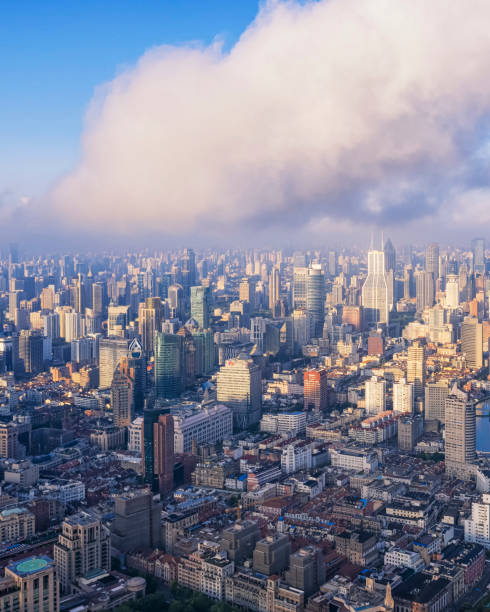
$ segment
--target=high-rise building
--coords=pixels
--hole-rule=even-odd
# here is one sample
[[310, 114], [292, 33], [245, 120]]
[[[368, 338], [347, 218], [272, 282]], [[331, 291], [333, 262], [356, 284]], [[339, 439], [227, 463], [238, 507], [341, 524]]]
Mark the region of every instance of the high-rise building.
[[437, 420], [444, 425], [445, 421], [445, 403], [449, 393], [448, 381], [442, 380], [434, 383], [430, 383], [425, 386], [425, 399], [424, 403], [425, 417], [426, 420]]
[[144, 475], [144, 481], [150, 485], [153, 491], [158, 491], [158, 480], [155, 475], [155, 467], [154, 452], [155, 448], [154, 439], [154, 426], [158, 421], [159, 416], [165, 414], [169, 414], [169, 408], [162, 407], [157, 403], [146, 402], [143, 414], [143, 439], [144, 447], [143, 451]]
[[421, 414], [413, 415], [409, 415], [403, 414], [398, 421], [398, 448], [403, 451], [413, 452], [415, 446], [422, 436], [423, 432], [424, 424], [423, 418]]
[[44, 336], [50, 338], [53, 340], [60, 338], [60, 315], [55, 312], [50, 312], [43, 315], [43, 322]]
[[432, 243], [427, 246], [425, 256], [425, 269], [428, 273], [432, 275], [434, 284], [439, 277], [439, 245], [436, 243]]
[[208, 329], [210, 325], [210, 291], [209, 287], [199, 286], [195, 286], [190, 288], [191, 310], [191, 318], [196, 321], [201, 329]]
[[459, 307], [459, 278], [457, 274], [452, 274], [446, 276], [445, 303], [446, 307], [450, 309], [455, 309]]
[[5, 458], [17, 458], [18, 454], [18, 429], [15, 423], [10, 422], [8, 423], [0, 423], [0, 457]]
[[453, 387], [445, 402], [445, 453], [446, 471], [455, 472], [459, 469], [464, 472], [463, 465], [470, 464], [474, 461], [476, 454], [476, 416], [474, 404], [468, 401], [467, 395], [455, 387]]
[[396, 299], [395, 292], [396, 255], [396, 252], [390, 239], [388, 238], [384, 245], [385, 273], [388, 291], [388, 300], [389, 310], [393, 311]]
[[302, 309], [306, 310], [307, 306], [308, 277], [308, 268], [303, 266], [297, 267], [295, 266], [293, 270], [293, 309]]
[[484, 276], [486, 268], [485, 253], [485, 242], [484, 238], [476, 238], [472, 240], [473, 267], [474, 274]]
[[490, 494], [484, 493], [479, 502], [473, 501], [471, 507], [471, 516], [464, 521], [464, 541], [478, 544], [488, 549], [490, 548]]
[[305, 598], [310, 596], [317, 592], [322, 584], [324, 584], [326, 575], [325, 564], [321, 550], [313, 546], [308, 546], [300, 549], [290, 556], [289, 570], [285, 574], [285, 580], [289, 586], [299, 589], [304, 592]]
[[370, 414], [377, 414], [386, 410], [386, 381], [375, 376], [365, 382], [365, 409]]
[[195, 349], [195, 376], [204, 376], [209, 374], [216, 368], [216, 347], [214, 341], [214, 332], [210, 329], [204, 330], [202, 329], [190, 328], [193, 338]]
[[290, 550], [290, 544], [288, 536], [276, 533], [257, 542], [253, 555], [253, 570], [267, 576], [279, 574], [289, 566]]
[[472, 318], [468, 317], [461, 323], [461, 348], [462, 352], [465, 356], [467, 366], [471, 369], [480, 369], [483, 365], [483, 327], [481, 323], [479, 323], [477, 318]]
[[138, 332], [141, 338], [143, 349], [147, 355], [152, 354], [154, 350], [154, 342], [155, 332], [160, 330], [157, 324], [157, 313], [155, 309], [146, 307], [145, 303], [140, 303], [138, 311]]
[[256, 290], [256, 284], [253, 278], [244, 277], [241, 281], [239, 287], [239, 297], [240, 301], [249, 303], [253, 309], [255, 306], [256, 298], [255, 294]]
[[414, 402], [413, 393], [413, 384], [408, 382], [404, 379], [402, 379], [393, 384], [393, 408], [394, 412], [411, 414], [413, 411]]
[[154, 549], [160, 546], [162, 538], [161, 517], [162, 504], [154, 501], [152, 492], [148, 489], [140, 489], [121, 494], [115, 497], [114, 520], [111, 527], [112, 546], [118, 551], [122, 553], [145, 549]]
[[322, 337], [325, 314], [325, 280], [323, 271], [320, 264], [313, 264], [308, 270], [307, 283], [307, 312], [311, 318], [312, 328], [312, 333], [313, 337]]
[[387, 324], [389, 307], [388, 300], [388, 290], [385, 273], [385, 269], [384, 252], [371, 249], [368, 253], [368, 274], [362, 289], [362, 303], [364, 310], [364, 320], [368, 325]]
[[407, 374], [406, 379], [408, 383], [413, 383], [414, 393], [414, 398], [416, 399], [423, 396], [424, 392], [426, 373], [425, 346], [416, 340], [412, 345], [408, 347], [407, 356]]
[[305, 370], [304, 375], [304, 409], [307, 410], [323, 411], [327, 409], [328, 405], [328, 395], [327, 374], [326, 370], [321, 369], [319, 370]]
[[124, 338], [126, 334], [126, 329], [129, 323], [129, 305], [124, 305], [120, 306], [110, 305], [108, 308], [108, 324], [107, 333], [108, 337], [119, 337]]
[[153, 424], [154, 432], [153, 438], [154, 442], [154, 471], [155, 475], [158, 479], [158, 485], [159, 491], [162, 496], [167, 495], [172, 491], [174, 480], [173, 474], [175, 461], [174, 454], [174, 424], [173, 417], [169, 414], [159, 415], [157, 422]]
[[185, 343], [185, 338], [181, 335], [158, 332], [155, 337], [155, 385], [157, 397], [166, 398], [174, 398], [179, 396], [183, 392], [186, 378]]
[[236, 429], [241, 430], [245, 429], [251, 425], [259, 422], [261, 414], [262, 394], [261, 372], [259, 367], [250, 358], [239, 356], [238, 358], [226, 361], [225, 366], [220, 369], [217, 378], [217, 400], [232, 408], [234, 416], [234, 425]]
[[81, 338], [85, 335], [84, 322], [83, 315], [77, 312], [66, 312], [60, 316], [64, 316], [64, 337], [66, 342], [70, 342], [77, 339]]
[[434, 304], [435, 288], [434, 275], [427, 271], [421, 270], [417, 270], [415, 274], [416, 292], [416, 306], [417, 312], [422, 312], [427, 307], [431, 308]]
[[99, 349], [99, 387], [105, 389], [111, 387], [114, 374], [121, 361], [121, 357], [126, 357], [129, 349], [130, 341], [123, 338], [112, 337], [110, 338], [104, 338], [100, 340]]
[[77, 578], [81, 577], [93, 570], [110, 570], [111, 564], [111, 551], [110, 532], [99, 519], [86, 512], [82, 512], [65, 518], [61, 527], [61, 532], [53, 550], [57, 571], [57, 575], [63, 593], [70, 593]]
[[131, 423], [133, 416], [134, 395], [133, 390], [133, 382], [130, 376], [124, 372], [121, 363], [114, 374], [111, 386], [111, 405], [113, 413], [113, 422], [116, 427], [129, 427]]
[[277, 302], [278, 304], [280, 298], [281, 280], [280, 270], [274, 266], [269, 276], [269, 307], [274, 317], [276, 314]]
[[21, 330], [19, 336], [19, 365], [23, 373], [30, 375], [39, 373], [43, 367], [43, 337], [39, 331], [31, 330]]
[[18, 612], [59, 612], [60, 608], [59, 585], [56, 575], [54, 561], [45, 555], [33, 557], [29, 557], [10, 563], [5, 569], [5, 577], [2, 583], [0, 596], [4, 612], [11, 610]]
[[330, 277], [335, 277], [337, 274], [337, 253], [334, 251], [329, 251], [328, 258], [328, 272]]

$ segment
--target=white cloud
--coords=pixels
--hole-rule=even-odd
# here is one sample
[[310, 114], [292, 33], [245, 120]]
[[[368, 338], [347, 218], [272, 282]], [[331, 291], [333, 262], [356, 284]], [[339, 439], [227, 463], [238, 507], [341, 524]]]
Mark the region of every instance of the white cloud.
[[490, 110], [490, 3], [486, 0], [409, 0], [332, 0], [316, 2], [269, 2], [231, 50], [225, 53], [218, 42], [211, 46], [158, 47], [145, 54], [135, 67], [99, 89], [89, 109], [82, 141], [81, 161], [72, 173], [63, 178], [51, 195], [54, 211], [66, 223], [76, 228], [97, 226], [116, 232], [151, 230], [174, 234], [205, 231], [214, 226], [236, 232], [249, 225], [307, 224], [317, 218], [333, 218], [340, 223], [391, 222], [432, 214], [448, 189], [465, 191], [469, 173], [468, 158], [482, 147], [482, 136], [474, 132], [477, 122]]

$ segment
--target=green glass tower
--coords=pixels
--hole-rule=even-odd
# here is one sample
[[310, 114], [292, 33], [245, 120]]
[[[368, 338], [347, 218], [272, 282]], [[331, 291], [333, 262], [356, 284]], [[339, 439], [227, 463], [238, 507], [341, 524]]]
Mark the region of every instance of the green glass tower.
[[157, 397], [164, 398], [176, 398], [181, 394], [184, 388], [185, 369], [184, 358], [184, 338], [180, 335], [157, 332], [155, 336], [155, 385]]

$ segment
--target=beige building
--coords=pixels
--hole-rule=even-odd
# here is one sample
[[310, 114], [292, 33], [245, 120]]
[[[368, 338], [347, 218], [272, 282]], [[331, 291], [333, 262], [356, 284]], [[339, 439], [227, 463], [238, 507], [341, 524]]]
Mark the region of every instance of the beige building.
[[55, 572], [55, 563], [49, 557], [41, 556], [19, 560], [8, 565], [5, 570], [5, 578], [0, 581], [0, 609], [4, 612], [8, 610], [12, 612], [59, 612], [59, 587]]
[[35, 533], [35, 515], [23, 508], [13, 508], [4, 510], [0, 514], [0, 541], [2, 544], [15, 542], [19, 542], [27, 538], [32, 537]]
[[111, 548], [110, 533], [108, 529], [102, 525], [101, 521], [86, 512], [81, 512], [65, 519], [62, 524], [62, 531], [58, 538], [58, 542], [54, 546], [54, 557], [57, 569], [58, 579], [63, 593], [71, 593], [73, 582], [90, 571], [98, 569], [110, 570], [111, 562]]
[[18, 450], [18, 432], [17, 427], [14, 423], [0, 424], [0, 457], [9, 458], [16, 458]]

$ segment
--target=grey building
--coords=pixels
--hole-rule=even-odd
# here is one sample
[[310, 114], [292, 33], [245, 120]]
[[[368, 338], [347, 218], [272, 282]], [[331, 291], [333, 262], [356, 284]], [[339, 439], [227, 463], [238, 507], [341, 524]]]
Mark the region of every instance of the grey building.
[[278, 574], [289, 567], [290, 547], [289, 539], [286, 535], [278, 534], [274, 534], [263, 539], [257, 542], [253, 555], [253, 570], [267, 576]]
[[149, 490], [144, 489], [120, 495], [115, 498], [115, 518], [111, 526], [112, 540], [112, 546], [122, 553], [144, 548], [154, 548], [160, 545], [162, 539], [161, 518], [161, 511], [162, 507], [160, 503], [154, 503], [152, 494]]
[[255, 546], [260, 537], [260, 531], [256, 522], [248, 520], [243, 520], [234, 524], [230, 527], [224, 530], [222, 534], [222, 541], [221, 545], [223, 550], [226, 551], [229, 559], [234, 561], [236, 565], [241, 564], [247, 559], [252, 558]]
[[306, 598], [318, 591], [320, 587], [325, 581], [326, 574], [325, 565], [321, 551], [317, 548], [313, 546], [306, 546], [290, 556], [290, 566], [285, 575], [285, 579], [288, 584], [293, 587], [302, 590]]

